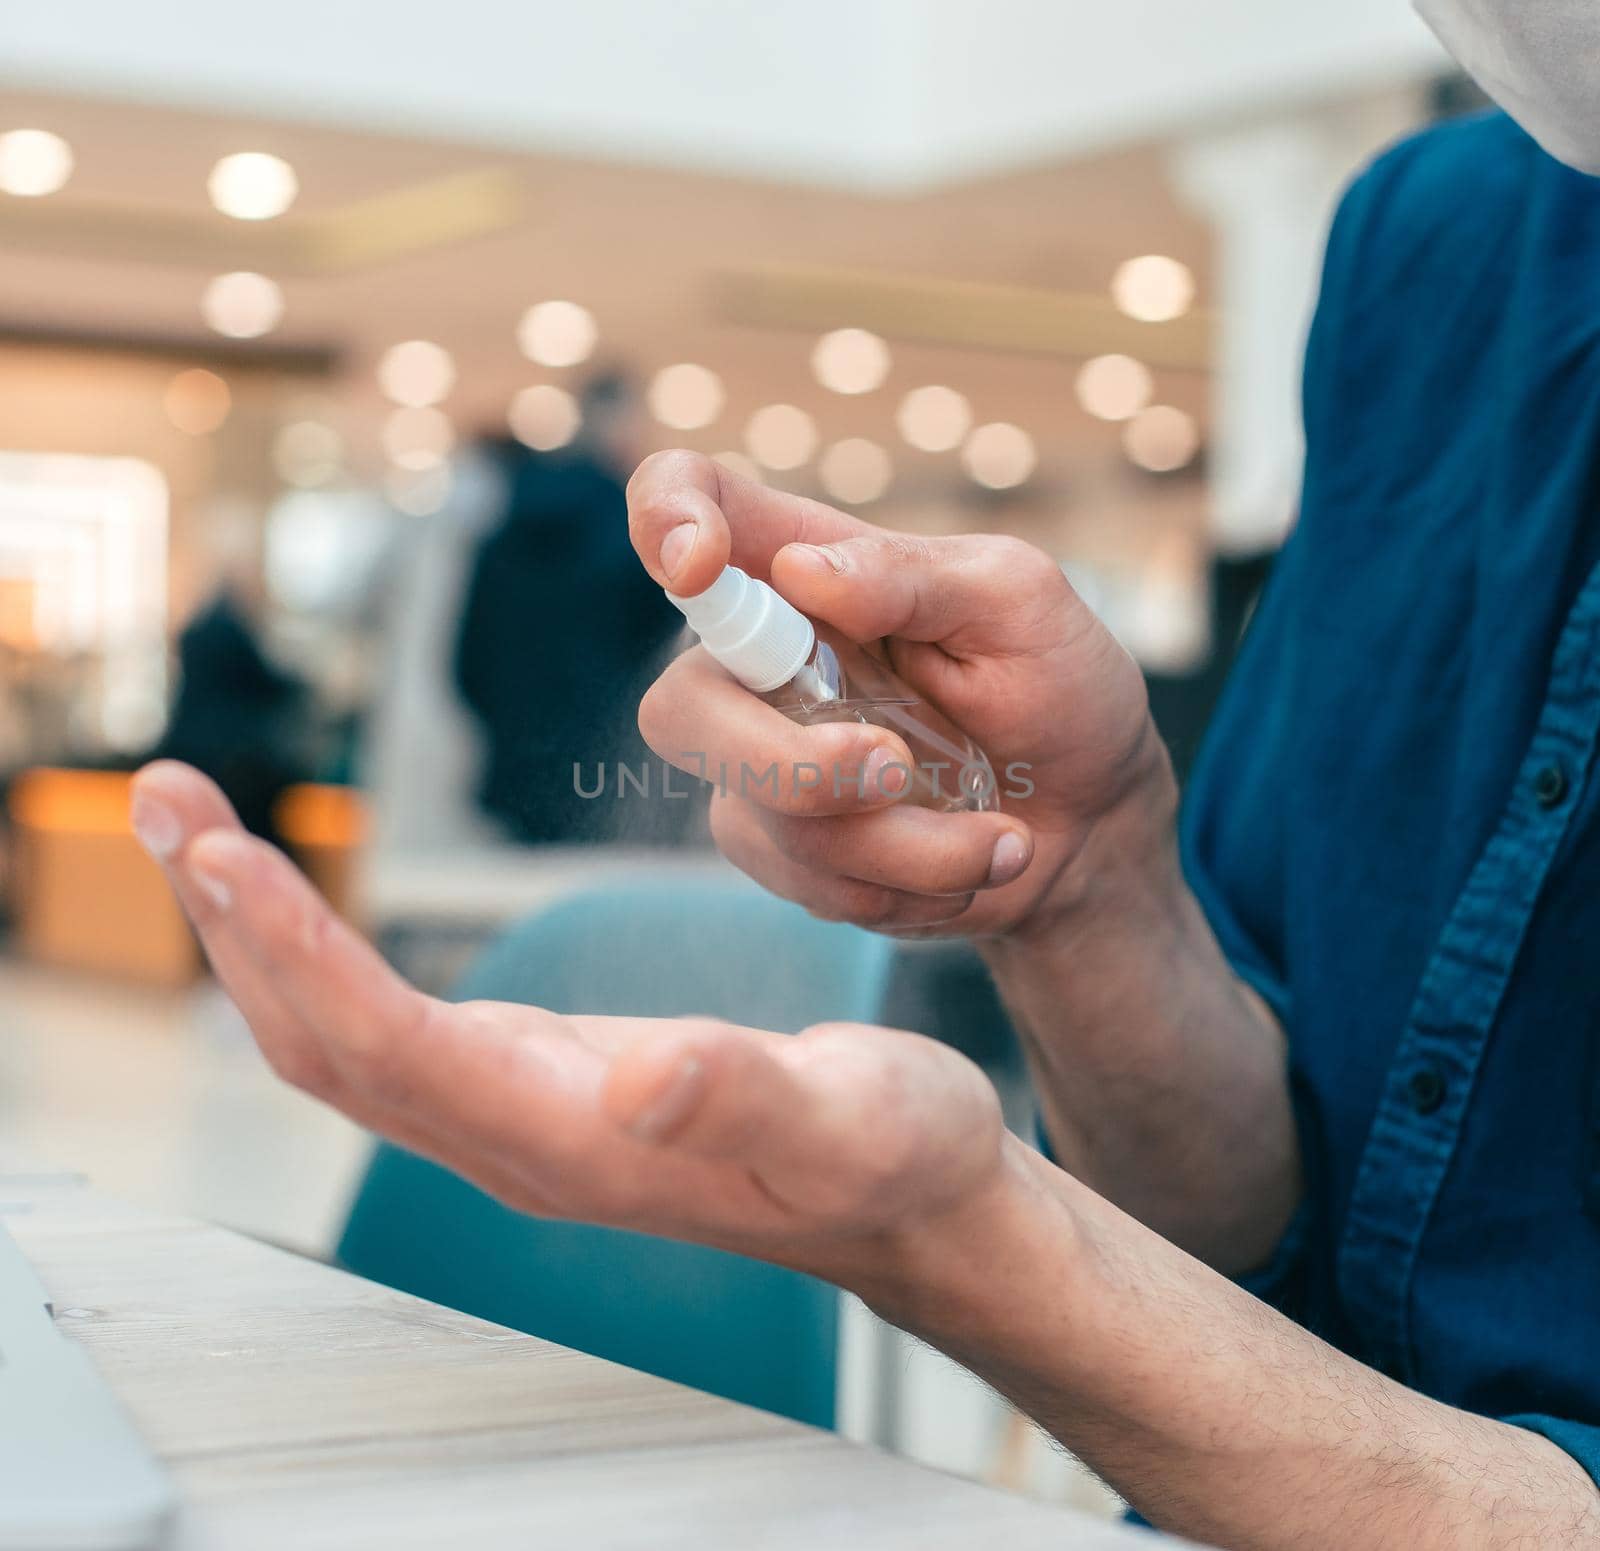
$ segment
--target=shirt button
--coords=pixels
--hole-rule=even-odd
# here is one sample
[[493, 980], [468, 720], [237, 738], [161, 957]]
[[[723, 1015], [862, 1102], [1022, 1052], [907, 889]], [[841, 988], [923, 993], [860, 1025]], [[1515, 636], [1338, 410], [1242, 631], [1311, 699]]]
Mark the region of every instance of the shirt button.
[[1446, 1084], [1444, 1076], [1435, 1066], [1425, 1066], [1414, 1072], [1408, 1082], [1408, 1091], [1414, 1109], [1420, 1115], [1426, 1116], [1435, 1113], [1443, 1104], [1446, 1093]]
[[1534, 795], [1540, 807], [1547, 810], [1554, 809], [1562, 803], [1569, 791], [1569, 780], [1564, 766], [1557, 761], [1542, 768], [1537, 774], [1534, 784]]

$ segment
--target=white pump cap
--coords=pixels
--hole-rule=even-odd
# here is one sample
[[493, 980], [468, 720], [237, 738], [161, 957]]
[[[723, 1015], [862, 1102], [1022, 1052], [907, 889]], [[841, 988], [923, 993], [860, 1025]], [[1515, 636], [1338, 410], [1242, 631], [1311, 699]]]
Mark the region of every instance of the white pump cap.
[[811, 622], [765, 583], [729, 564], [706, 591], [693, 597], [666, 596], [684, 615], [710, 653], [750, 690], [760, 693], [772, 692], [791, 680], [809, 660], [816, 642]]

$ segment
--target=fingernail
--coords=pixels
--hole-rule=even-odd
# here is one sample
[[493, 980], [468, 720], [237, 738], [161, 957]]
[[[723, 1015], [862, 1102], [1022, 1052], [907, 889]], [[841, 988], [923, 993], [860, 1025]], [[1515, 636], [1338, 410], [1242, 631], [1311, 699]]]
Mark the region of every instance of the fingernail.
[[218, 911], [227, 911], [232, 905], [233, 897], [231, 888], [222, 878], [199, 865], [192, 864], [188, 870], [190, 878], [198, 889]]
[[672, 528], [662, 540], [659, 551], [659, 560], [663, 571], [669, 582], [678, 574], [693, 548], [697, 532], [696, 524], [688, 520]]
[[698, 1056], [688, 1055], [683, 1057], [661, 1090], [628, 1124], [629, 1131], [639, 1140], [654, 1143], [667, 1139], [681, 1128], [699, 1100], [704, 1076], [704, 1064]]
[[147, 851], [158, 860], [166, 860], [175, 854], [181, 845], [183, 837], [181, 822], [173, 809], [146, 795], [140, 794], [134, 798], [131, 811], [131, 820], [136, 836]]
[[1015, 880], [1025, 869], [1029, 860], [1029, 850], [1025, 839], [1014, 831], [1009, 831], [997, 841], [992, 856], [987, 882], [993, 886], [999, 886]]
[[867, 795], [898, 796], [908, 788], [911, 772], [891, 748], [880, 746], [868, 756], [864, 769], [864, 790]]

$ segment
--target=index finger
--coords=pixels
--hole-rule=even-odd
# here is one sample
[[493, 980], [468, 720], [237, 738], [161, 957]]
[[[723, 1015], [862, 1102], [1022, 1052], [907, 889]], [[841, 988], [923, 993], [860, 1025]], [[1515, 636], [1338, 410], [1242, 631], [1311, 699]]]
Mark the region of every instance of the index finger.
[[704, 455], [686, 451], [670, 451], [651, 455], [637, 469], [628, 485], [630, 534], [636, 550], [652, 578], [678, 596], [694, 596], [706, 589], [729, 562], [765, 580], [773, 555], [790, 543], [823, 544], [874, 532], [869, 525], [816, 501], [768, 488], [738, 475]]

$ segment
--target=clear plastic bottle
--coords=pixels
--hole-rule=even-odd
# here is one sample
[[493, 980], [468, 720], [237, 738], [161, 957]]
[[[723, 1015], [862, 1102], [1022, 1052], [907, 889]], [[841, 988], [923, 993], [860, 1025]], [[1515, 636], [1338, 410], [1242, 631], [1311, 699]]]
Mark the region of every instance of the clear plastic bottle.
[[[700, 636], [708, 651], [742, 683], [792, 720], [803, 725], [853, 721], [891, 729], [905, 742], [912, 759], [908, 785], [900, 800], [940, 812], [998, 811], [999, 797], [994, 772], [985, 754], [941, 712], [917, 696], [872, 649], [849, 641], [830, 630], [820, 629], [766, 584], [729, 565], [705, 592], [691, 598], [668, 595]], [[859, 771], [823, 773], [848, 788], [861, 780]]]

